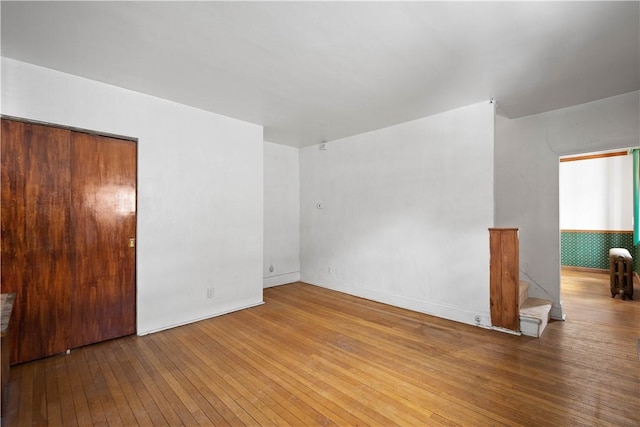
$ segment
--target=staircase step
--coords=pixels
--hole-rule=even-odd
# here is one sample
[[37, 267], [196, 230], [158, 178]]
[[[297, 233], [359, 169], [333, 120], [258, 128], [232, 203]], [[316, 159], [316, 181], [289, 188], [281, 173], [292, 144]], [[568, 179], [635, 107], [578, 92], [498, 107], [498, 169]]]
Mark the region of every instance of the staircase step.
[[550, 317], [550, 311], [552, 307], [552, 301], [536, 298], [529, 298], [520, 305], [520, 327], [522, 334], [535, 337], [540, 337], [545, 329]]
[[530, 285], [528, 282], [524, 281], [520, 281], [519, 284], [519, 306], [521, 307], [528, 298], [528, 290]]

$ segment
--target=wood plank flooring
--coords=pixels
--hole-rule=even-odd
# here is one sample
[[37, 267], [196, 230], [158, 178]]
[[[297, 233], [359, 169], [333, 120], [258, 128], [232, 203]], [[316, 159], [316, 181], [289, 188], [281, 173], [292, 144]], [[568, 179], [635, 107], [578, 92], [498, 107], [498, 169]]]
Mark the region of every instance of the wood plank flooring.
[[635, 343], [640, 334], [640, 293], [636, 284], [636, 301], [623, 301], [610, 298], [607, 274], [563, 271], [563, 297], [568, 321], [550, 323], [541, 338], [519, 337], [452, 322], [299, 283], [264, 290], [265, 305], [143, 337], [132, 336], [74, 350], [70, 353], [12, 367], [4, 426], [48, 425], [53, 426], [136, 426], [226, 425], [359, 426], [519, 425], [532, 426], [601, 425], [640, 426], [640, 363]]

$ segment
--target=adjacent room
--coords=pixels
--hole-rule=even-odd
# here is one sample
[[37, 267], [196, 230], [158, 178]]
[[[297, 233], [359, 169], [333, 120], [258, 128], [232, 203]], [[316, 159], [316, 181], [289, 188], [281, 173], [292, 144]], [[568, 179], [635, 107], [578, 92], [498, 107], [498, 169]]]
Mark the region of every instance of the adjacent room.
[[568, 269], [608, 272], [609, 266], [608, 251], [612, 248], [622, 248], [627, 250], [634, 260], [633, 271], [640, 271], [637, 254], [637, 243], [634, 239], [634, 225], [639, 223], [636, 215], [640, 214], [634, 207], [634, 193], [639, 189], [633, 178], [638, 174], [634, 170], [633, 149], [619, 150], [564, 157], [560, 158], [560, 215], [561, 237], [561, 265]]
[[[640, 2], [226, 2], [42, 2], [0, 1], [1, 32], [2, 198], [2, 424], [9, 425], [640, 425], [640, 269], [637, 170], [631, 154], [640, 146]], [[629, 274], [614, 282], [607, 256], [610, 247], [629, 251]]]

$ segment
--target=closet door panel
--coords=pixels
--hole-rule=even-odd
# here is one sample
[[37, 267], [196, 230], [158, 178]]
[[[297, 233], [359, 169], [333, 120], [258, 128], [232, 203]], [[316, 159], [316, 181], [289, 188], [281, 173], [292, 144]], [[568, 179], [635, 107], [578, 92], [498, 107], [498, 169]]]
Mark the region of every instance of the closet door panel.
[[134, 142], [81, 133], [73, 133], [71, 143], [72, 240], [74, 267], [74, 274], [72, 298], [71, 347], [76, 347], [135, 333], [135, 247], [131, 247], [131, 239], [136, 237], [136, 146]]
[[68, 326], [70, 319], [70, 290], [71, 278], [69, 222], [70, 218], [70, 174], [69, 169], [70, 131], [62, 129], [2, 119], [2, 243], [1, 274], [2, 292], [16, 292], [16, 300], [12, 319], [13, 335], [11, 363], [25, 362], [65, 351], [68, 347]]

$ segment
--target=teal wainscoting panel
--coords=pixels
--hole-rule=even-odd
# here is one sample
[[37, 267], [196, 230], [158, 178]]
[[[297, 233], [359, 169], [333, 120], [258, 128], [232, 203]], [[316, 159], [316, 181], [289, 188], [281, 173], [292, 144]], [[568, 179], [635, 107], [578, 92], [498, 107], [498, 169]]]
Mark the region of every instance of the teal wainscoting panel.
[[634, 259], [634, 271], [639, 271], [635, 268], [638, 264], [637, 248], [633, 245], [633, 234], [631, 231], [627, 232], [593, 231], [569, 230], [561, 230], [561, 264], [564, 266], [569, 266], [600, 269], [609, 269], [608, 253], [610, 248], [626, 248]]

